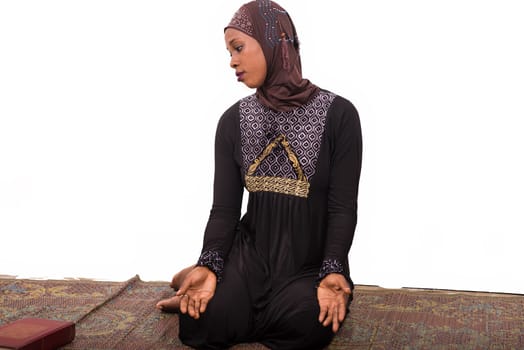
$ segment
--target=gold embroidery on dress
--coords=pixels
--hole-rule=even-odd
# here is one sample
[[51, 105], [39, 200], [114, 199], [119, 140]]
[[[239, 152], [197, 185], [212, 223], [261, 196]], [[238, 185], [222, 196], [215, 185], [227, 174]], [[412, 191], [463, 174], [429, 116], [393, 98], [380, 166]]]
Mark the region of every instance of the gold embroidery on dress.
[[[304, 174], [297, 157], [288, 142], [285, 135], [283, 134], [274, 139], [253, 162], [249, 167], [245, 177], [246, 187], [250, 192], [265, 191], [291, 195], [307, 198], [310, 184]], [[255, 171], [262, 162], [279, 144], [283, 147], [297, 175], [297, 179], [263, 176], [254, 176]]]

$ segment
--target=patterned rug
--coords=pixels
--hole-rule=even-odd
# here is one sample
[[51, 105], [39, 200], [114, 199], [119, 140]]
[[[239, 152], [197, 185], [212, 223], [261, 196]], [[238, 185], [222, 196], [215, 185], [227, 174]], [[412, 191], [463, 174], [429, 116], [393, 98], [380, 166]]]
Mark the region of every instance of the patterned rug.
[[[350, 315], [328, 349], [370, 349], [375, 350], [440, 349], [444, 350], [463, 349], [501, 350], [510, 349], [524, 349], [524, 296], [500, 294], [379, 288], [357, 285]], [[163, 313], [154, 308], [155, 302], [173, 294], [165, 282], [144, 282], [137, 276], [125, 282], [103, 282], [87, 280], [36, 280], [0, 279], [0, 325], [24, 317], [36, 317], [75, 321], [77, 333], [75, 340], [63, 349], [71, 350], [99, 349], [152, 350], [173, 349], [190, 349], [181, 344], [178, 338], [178, 315]], [[244, 344], [233, 347], [235, 350], [267, 349], [259, 344]]]

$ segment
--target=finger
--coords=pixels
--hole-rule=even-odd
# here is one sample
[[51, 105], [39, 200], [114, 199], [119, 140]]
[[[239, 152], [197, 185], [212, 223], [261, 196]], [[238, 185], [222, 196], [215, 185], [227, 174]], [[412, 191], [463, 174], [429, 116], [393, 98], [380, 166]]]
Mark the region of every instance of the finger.
[[327, 306], [325, 304], [321, 304], [323, 305], [320, 305], [319, 322], [322, 323], [323, 323], [327, 315]]
[[344, 293], [337, 297], [337, 301], [338, 301], [336, 306], [337, 308], [337, 312], [336, 317], [339, 322], [342, 322], [346, 314], [347, 304], [347, 295]]
[[206, 310], [208, 302], [206, 299], [202, 299], [200, 305], [200, 313], [204, 313]]
[[335, 334], [338, 331], [339, 327], [339, 321], [337, 317], [338, 312], [336, 307], [335, 310], [333, 312], [332, 325], [332, 329]]
[[184, 294], [180, 296], [180, 312], [184, 314], [186, 314], [188, 311], [188, 296]]
[[186, 293], [188, 288], [184, 286], [184, 288], [181, 287], [176, 293], [175, 295], [178, 296], [183, 296], [187, 295]]
[[342, 322], [344, 319], [346, 315], [346, 308], [345, 304], [344, 304], [337, 306], [338, 316], [337, 318], [339, 322]]
[[195, 309], [195, 311], [198, 311], [199, 313], [200, 309], [201, 301], [199, 299], [195, 299], [194, 305]]
[[324, 326], [328, 326], [328, 325], [332, 324], [333, 320], [333, 307], [331, 304], [329, 307], [328, 305], [327, 317], [325, 319], [323, 323]]
[[194, 318], [198, 319], [200, 317], [200, 313], [201, 301], [199, 300], [195, 300], [194, 305], [195, 315], [196, 317]]
[[195, 303], [194, 299], [190, 298], [188, 304], [188, 311], [189, 315], [193, 318], [196, 318]]
[[195, 311], [194, 304], [193, 300], [190, 300], [188, 304], [188, 312], [189, 314], [192, 318], [196, 318], [196, 313]]
[[190, 285], [189, 281], [185, 281], [185, 283], [182, 283], [182, 284], [176, 293], [177, 296], [187, 295], [187, 293], [190, 287]]

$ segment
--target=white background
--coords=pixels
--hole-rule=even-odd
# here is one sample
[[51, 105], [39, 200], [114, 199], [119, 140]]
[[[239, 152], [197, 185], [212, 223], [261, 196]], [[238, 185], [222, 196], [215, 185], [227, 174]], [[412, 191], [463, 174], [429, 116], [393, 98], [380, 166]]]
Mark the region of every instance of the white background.
[[[76, 277], [123, 280], [138, 274], [145, 280], [170, 280], [173, 273], [197, 259], [212, 197], [214, 131], [219, 117], [228, 106], [252, 91], [237, 83], [224, 46], [222, 29], [243, 1], [162, 1], [65, 1], [0, 1], [0, 274], [47, 278]], [[301, 38], [304, 75], [317, 84], [351, 100], [360, 112], [364, 138], [364, 159], [360, 190], [359, 221], [350, 257], [354, 282], [389, 287], [417, 287], [524, 293], [523, 223], [524, 177], [523, 163], [524, 27], [519, 1], [406, 1], [343, 1], [283, 0], [279, 2], [291, 13]]]

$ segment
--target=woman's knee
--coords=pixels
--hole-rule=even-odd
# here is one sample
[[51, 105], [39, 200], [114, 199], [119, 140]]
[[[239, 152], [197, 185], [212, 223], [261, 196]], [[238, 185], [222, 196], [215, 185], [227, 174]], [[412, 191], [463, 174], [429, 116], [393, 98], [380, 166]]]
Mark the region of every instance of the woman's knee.
[[210, 301], [205, 312], [201, 314], [199, 319], [196, 320], [187, 315], [180, 315], [179, 332], [179, 338], [185, 344], [198, 349], [223, 349], [240, 340], [248, 335], [252, 325], [249, 304], [244, 301], [238, 296], [234, 298], [232, 293], [226, 289], [221, 288], [217, 288], [216, 294]]
[[313, 307], [308, 310], [303, 310], [290, 314], [275, 325], [274, 331], [268, 334], [268, 339], [263, 343], [271, 348], [280, 349], [322, 349], [330, 343], [334, 335], [330, 327], [324, 327], [318, 320], [318, 311]]

